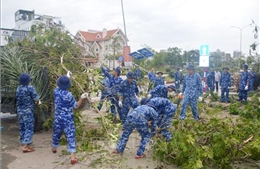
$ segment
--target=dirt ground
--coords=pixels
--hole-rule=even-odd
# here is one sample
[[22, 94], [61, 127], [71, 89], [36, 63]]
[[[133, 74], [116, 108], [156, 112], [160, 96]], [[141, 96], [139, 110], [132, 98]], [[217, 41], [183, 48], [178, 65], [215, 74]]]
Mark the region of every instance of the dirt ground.
[[[60, 146], [57, 153], [53, 154], [51, 150], [51, 143], [52, 131], [41, 131], [34, 134], [32, 147], [35, 149], [35, 152], [29, 153], [22, 153], [20, 144], [19, 139], [19, 129], [16, 117], [15, 119], [3, 119], [1, 122], [1, 126], [4, 127], [1, 132], [1, 144], [2, 150], [1, 165], [2, 169], [25, 169], [29, 168], [40, 169], [84, 169], [88, 168], [121, 169], [155, 169], [158, 165], [161, 166], [162, 165], [152, 160], [152, 152], [148, 144], [146, 152], [147, 157], [143, 159], [134, 159], [135, 154], [140, 142], [140, 136], [136, 132], [131, 135], [129, 140], [125, 151], [123, 155], [116, 155], [111, 153], [114, 145], [106, 145], [102, 147], [103, 151], [96, 152], [90, 153], [76, 153], [80, 160], [79, 164], [71, 165], [70, 163], [70, 159], [69, 155], [63, 155], [62, 151], [66, 151], [66, 146]], [[93, 118], [97, 117], [98, 115], [92, 111], [84, 111], [82, 115], [90, 116]], [[177, 169], [177, 167], [172, 166], [168, 166], [165, 168], [172, 169]]]

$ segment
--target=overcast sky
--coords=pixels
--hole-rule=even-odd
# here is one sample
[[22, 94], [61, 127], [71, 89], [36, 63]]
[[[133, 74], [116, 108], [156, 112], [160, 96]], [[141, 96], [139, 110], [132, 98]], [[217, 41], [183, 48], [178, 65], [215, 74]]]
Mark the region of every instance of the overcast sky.
[[[125, 14], [127, 35], [129, 39], [129, 43], [132, 51], [139, 49], [145, 44], [156, 50], [165, 49], [169, 47], [178, 47], [184, 50], [197, 49], [203, 44], [208, 44], [211, 52], [218, 49], [232, 54], [234, 50], [239, 50], [240, 44], [240, 30], [231, 26], [243, 27], [249, 25], [252, 19], [258, 24], [259, 22], [259, 0], [123, 0]], [[121, 4], [121, 0], [1, 0], [1, 11], [2, 23], [1, 27], [6, 28], [11, 28], [15, 27], [14, 14], [18, 9], [31, 10], [35, 10], [35, 13], [60, 17], [65, 26], [74, 34], [79, 30], [87, 31], [89, 29], [101, 30], [104, 28], [110, 29], [121, 28], [124, 32]], [[242, 44], [242, 49], [243, 53], [248, 53], [249, 49], [249, 45], [255, 41], [253, 37], [253, 27], [248, 27], [243, 29]]]

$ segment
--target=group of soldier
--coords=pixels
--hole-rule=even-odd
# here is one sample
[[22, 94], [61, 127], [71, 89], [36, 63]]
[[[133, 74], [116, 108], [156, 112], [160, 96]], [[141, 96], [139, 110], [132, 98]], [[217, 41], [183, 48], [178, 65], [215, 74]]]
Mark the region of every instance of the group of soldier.
[[[231, 88], [232, 84], [232, 80], [231, 75], [228, 71], [229, 71], [229, 68], [228, 67], [224, 67], [222, 72], [221, 73], [217, 71], [213, 71], [208, 74], [206, 80], [207, 78], [206, 83], [208, 88], [212, 93], [216, 88], [216, 92], [218, 92], [218, 85], [220, 86], [221, 92], [221, 97], [220, 102], [224, 103], [228, 103], [230, 102], [229, 95], [229, 91]], [[247, 93], [253, 90], [253, 84], [256, 78], [256, 73], [248, 71], [248, 65], [243, 65], [243, 72], [241, 72], [240, 77], [240, 79], [237, 92], [239, 93], [238, 101], [247, 102]]]
[[[139, 68], [135, 72], [127, 72], [127, 80], [121, 80], [119, 68], [114, 69], [112, 76], [104, 67], [101, 68], [103, 73], [107, 79], [107, 95], [116, 108], [123, 126], [123, 133], [113, 153], [123, 153], [130, 134], [135, 129], [139, 132], [142, 138], [139, 148], [136, 155], [136, 159], [145, 157], [144, 151], [146, 145], [151, 137], [155, 135], [162, 135], [168, 142], [172, 137], [171, 133], [167, 130], [170, 127], [172, 120], [177, 108], [168, 98], [168, 92], [174, 92], [178, 93], [179, 98], [183, 99], [182, 103], [182, 107], [179, 118], [182, 122], [185, 118], [187, 108], [190, 104], [192, 111], [192, 115], [195, 120], [199, 120], [198, 106], [198, 101], [202, 101], [203, 89], [202, 83], [203, 79], [197, 72], [196, 74], [194, 65], [188, 65], [187, 70], [188, 72], [184, 77], [178, 67], [174, 75], [175, 85], [166, 86], [164, 81], [163, 72], [159, 71], [157, 73], [157, 77], [153, 67], [149, 73], [148, 72], [149, 83], [154, 85], [149, 91], [148, 97], [141, 100], [136, 80], [141, 81], [141, 72]], [[221, 90], [221, 102], [229, 103], [229, 90], [231, 87], [231, 75], [228, 71], [228, 67], [224, 67], [221, 73], [217, 71], [215, 77], [215, 72], [208, 73], [206, 84], [209, 90], [214, 91], [215, 87], [218, 91], [218, 82]], [[251, 73], [248, 72], [248, 66], [244, 64], [239, 85], [239, 99], [237, 100], [247, 102], [247, 92], [252, 88]], [[116, 117], [115, 109], [111, 107], [112, 115]]]

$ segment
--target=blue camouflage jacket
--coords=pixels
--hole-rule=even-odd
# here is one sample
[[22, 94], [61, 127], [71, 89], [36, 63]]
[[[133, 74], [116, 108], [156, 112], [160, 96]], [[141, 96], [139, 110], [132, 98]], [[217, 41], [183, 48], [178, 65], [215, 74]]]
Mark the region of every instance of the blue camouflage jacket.
[[228, 71], [227, 73], [221, 73], [220, 82], [221, 89], [222, 88], [226, 88], [231, 87], [231, 75]]
[[122, 81], [119, 87], [119, 93], [118, 91], [119, 96], [122, 96], [123, 98], [124, 99], [134, 97], [139, 94], [139, 89], [138, 89], [136, 81], [134, 79], [130, 84], [127, 80], [127, 79], [123, 81]]
[[152, 121], [152, 130], [151, 130], [152, 132], [156, 131], [156, 127], [158, 122], [158, 113], [151, 107], [146, 105], [143, 105], [139, 106], [131, 111], [127, 116], [130, 116], [134, 118], [139, 122], [143, 122], [148, 123], [148, 121]]
[[141, 77], [142, 73], [141, 75], [141, 70], [140, 69], [136, 69], [135, 73], [137, 77]]
[[105, 95], [109, 95], [110, 93], [109, 94], [110, 89], [109, 91], [110, 86], [110, 82], [108, 77], [105, 77], [102, 81], [102, 94]]
[[159, 85], [157, 86], [152, 90], [150, 92], [152, 98], [156, 97], [160, 97], [167, 98], [168, 96], [168, 87], [164, 85]]
[[113, 96], [116, 96], [119, 90], [119, 86], [120, 84], [123, 80], [122, 78], [118, 76], [117, 78], [115, 77], [111, 74], [103, 67], [101, 67], [101, 69], [102, 71], [109, 80], [109, 84], [110, 88], [108, 92]]
[[249, 72], [242, 72], [241, 75], [239, 87], [240, 90], [245, 90], [245, 87], [249, 81]]
[[149, 72], [148, 75], [149, 81], [152, 82], [155, 80], [156, 76], [157, 75], [153, 72]]
[[71, 92], [67, 91], [69, 90], [64, 90], [58, 87], [54, 90], [54, 98], [55, 112], [55, 116], [68, 117], [73, 117], [73, 112], [72, 110], [73, 108], [76, 109], [78, 104], [75, 99]]
[[16, 91], [16, 98], [17, 112], [18, 116], [20, 114], [33, 113], [34, 111], [34, 105], [35, 105], [34, 101], [39, 100], [39, 96], [36, 91], [34, 87], [30, 85], [19, 85]]
[[175, 82], [176, 82], [180, 83], [181, 77], [181, 73], [179, 72], [175, 72], [174, 74], [174, 78]]
[[210, 73], [207, 77], [206, 82], [208, 86], [211, 90], [214, 90], [215, 78], [215, 76], [214, 75]]
[[195, 73], [192, 75], [186, 74], [183, 81], [183, 85], [182, 92], [184, 95], [184, 97], [192, 98], [202, 96], [203, 92], [202, 81], [201, 83], [200, 75], [199, 75], [196, 73]]
[[169, 99], [157, 97], [158, 98], [151, 98], [149, 102], [153, 103], [155, 105], [156, 109], [157, 112], [159, 117], [162, 116], [163, 116], [162, 119], [167, 120], [169, 118], [173, 118], [174, 115], [176, 111], [176, 107]]
[[161, 77], [162, 78], [156, 77], [154, 81], [154, 88], [159, 85], [164, 85], [164, 79], [165, 78]]

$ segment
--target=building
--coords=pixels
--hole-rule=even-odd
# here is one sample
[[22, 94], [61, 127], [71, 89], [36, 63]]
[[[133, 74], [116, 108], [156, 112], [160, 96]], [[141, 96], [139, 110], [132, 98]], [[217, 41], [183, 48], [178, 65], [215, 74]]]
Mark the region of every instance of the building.
[[61, 30], [64, 30], [65, 27], [64, 24], [62, 24], [61, 20], [57, 17], [52, 16], [35, 14], [35, 11], [21, 10], [21, 9], [16, 12], [15, 13], [15, 27], [10, 29], [11, 28], [1, 28], [1, 46], [3, 46], [7, 44], [8, 43], [8, 39], [12, 38], [13, 41], [22, 39], [29, 35], [29, 31], [30, 31], [32, 26], [34, 25], [43, 24], [47, 26], [48, 27], [54, 26]]
[[215, 57], [219, 59], [221, 59], [221, 61], [225, 61], [226, 60], [226, 56], [225, 52], [218, 49], [216, 51], [212, 52], [210, 52], [210, 56]]
[[93, 57], [98, 59], [100, 63], [105, 64], [110, 67], [114, 67], [119, 66], [120, 62], [119, 64], [118, 58], [123, 55], [123, 61], [126, 67], [127, 66], [131, 66], [132, 62], [132, 60], [130, 56], [129, 55], [130, 51], [130, 47], [125, 45], [128, 39], [122, 31], [120, 28], [116, 29], [108, 30], [104, 28], [102, 31], [93, 30], [83, 31], [78, 31], [75, 36], [75, 40], [82, 48], [82, 52], [85, 57]]
[[233, 58], [239, 58], [241, 55], [242, 57], [242, 55], [241, 51], [235, 50], [237, 51], [233, 51]]

